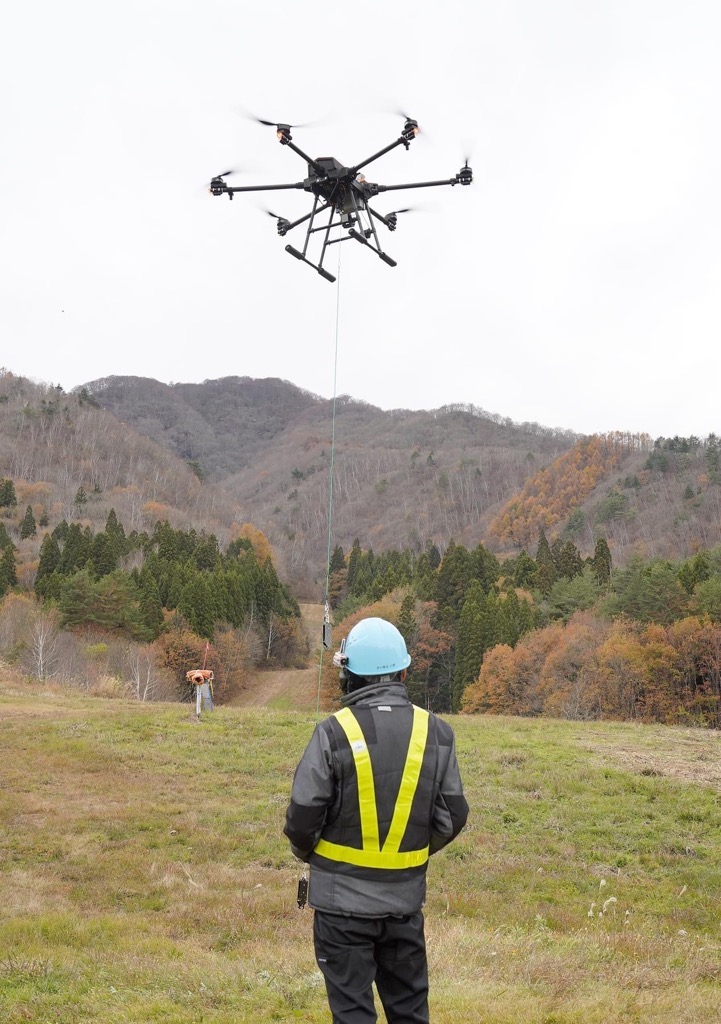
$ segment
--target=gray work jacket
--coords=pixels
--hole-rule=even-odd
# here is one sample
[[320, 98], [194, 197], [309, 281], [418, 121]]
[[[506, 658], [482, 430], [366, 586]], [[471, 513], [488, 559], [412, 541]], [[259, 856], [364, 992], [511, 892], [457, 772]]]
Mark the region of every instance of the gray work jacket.
[[[417, 912], [425, 902], [427, 864], [400, 870], [384, 870], [331, 861], [313, 851], [320, 838], [353, 846], [361, 846], [357, 779], [351, 750], [333, 715], [317, 726], [296, 771], [284, 830], [296, 857], [311, 864], [309, 905], [324, 912], [367, 917], [402, 916]], [[397, 682], [365, 686], [345, 697], [341, 703], [352, 709], [363, 732], [370, 753], [381, 837], [388, 828], [399, 789], [409, 743], [413, 712], [404, 684]], [[408, 827], [408, 849], [427, 845], [431, 856], [445, 846], [463, 829], [468, 811], [456, 759], [454, 733], [448, 724], [431, 713], [421, 776]]]

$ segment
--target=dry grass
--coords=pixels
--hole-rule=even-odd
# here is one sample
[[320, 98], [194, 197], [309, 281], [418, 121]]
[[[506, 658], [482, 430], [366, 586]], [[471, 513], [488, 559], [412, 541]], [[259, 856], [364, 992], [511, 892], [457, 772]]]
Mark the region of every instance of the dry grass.
[[666, 776], [698, 784], [711, 786], [721, 792], [721, 733], [695, 729], [681, 729], [668, 730], [661, 726], [647, 726], [635, 729], [629, 736], [620, 729], [613, 733], [604, 728], [595, 736], [591, 730], [583, 737], [588, 751], [624, 768], [649, 776]]
[[[178, 1024], [329, 1020], [311, 941], [312, 913], [295, 908], [296, 869], [281, 833], [292, 771], [313, 726], [313, 713], [224, 708], [194, 724], [179, 705], [147, 705], [64, 694], [42, 687], [21, 689], [14, 680], [0, 686], [0, 735], [6, 761], [0, 804], [0, 863], [3, 899], [0, 908], [0, 1002], [3, 1024], [51, 1024], [167, 1022]], [[426, 915], [434, 1024], [628, 1024], [713, 1024], [721, 1018], [718, 864], [721, 851], [721, 806], [712, 782], [643, 773], [656, 754], [680, 766], [693, 754], [700, 764], [717, 749], [718, 736], [680, 730], [465, 717], [453, 722], [473, 817], [456, 843], [432, 862]]]

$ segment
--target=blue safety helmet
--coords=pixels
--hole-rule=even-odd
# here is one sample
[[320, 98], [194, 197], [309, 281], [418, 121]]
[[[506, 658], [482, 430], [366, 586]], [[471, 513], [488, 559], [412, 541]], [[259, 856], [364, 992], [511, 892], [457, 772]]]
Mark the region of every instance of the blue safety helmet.
[[393, 624], [381, 618], [374, 617], [361, 620], [349, 633], [344, 647], [347, 669], [356, 676], [366, 677], [392, 676], [409, 666], [411, 661], [403, 636]]

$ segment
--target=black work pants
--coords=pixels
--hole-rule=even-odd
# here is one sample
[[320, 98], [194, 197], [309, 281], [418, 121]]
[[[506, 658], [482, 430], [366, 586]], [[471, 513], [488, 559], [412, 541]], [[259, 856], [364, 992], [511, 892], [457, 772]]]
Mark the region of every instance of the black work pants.
[[370, 919], [329, 914], [316, 910], [314, 920], [314, 938], [316, 958], [324, 977], [333, 1024], [374, 1024], [377, 1020], [372, 988], [374, 980], [389, 1024], [428, 1024], [428, 976], [422, 912], [399, 918], [390, 917]]

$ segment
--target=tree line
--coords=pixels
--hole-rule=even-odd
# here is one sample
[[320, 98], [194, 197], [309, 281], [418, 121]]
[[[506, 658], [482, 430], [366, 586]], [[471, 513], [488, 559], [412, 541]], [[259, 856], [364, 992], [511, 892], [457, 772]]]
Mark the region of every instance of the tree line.
[[[405, 637], [412, 659], [408, 682], [412, 698], [437, 711], [562, 715], [577, 718], [605, 717], [721, 726], [721, 547], [678, 561], [635, 557], [625, 567], [614, 569], [608, 544], [601, 536], [585, 558], [573, 542], [557, 537], [551, 543], [541, 529], [534, 556], [524, 550], [502, 561], [482, 545], [470, 550], [451, 541], [443, 554], [431, 543], [420, 553], [406, 549], [375, 554], [356, 540], [347, 555], [338, 545], [330, 561], [329, 590], [341, 636], [366, 614], [382, 614], [395, 622]], [[327, 675], [327, 694], [332, 694], [333, 678]]]
[[[41, 679], [60, 675], [87, 679], [99, 676], [82, 659], [83, 650], [110, 672], [137, 674], [140, 653], [153, 684], [145, 687], [145, 693], [184, 694], [184, 671], [210, 656], [221, 689], [241, 686], [244, 674], [251, 663], [303, 664], [308, 648], [300, 626], [298, 604], [278, 575], [264, 534], [246, 523], [223, 551], [215, 534], [174, 528], [166, 521], [158, 521], [152, 531], [127, 531], [112, 508], [102, 529], [64, 519], [43, 533], [31, 588], [19, 584], [16, 558], [17, 548], [4, 522], [0, 520], [0, 649], [5, 660], [17, 663]], [[0, 509], [11, 516], [17, 503], [12, 479], [0, 480]], [[22, 539], [39, 531], [31, 506], [22, 519], [16, 521], [14, 532]]]

